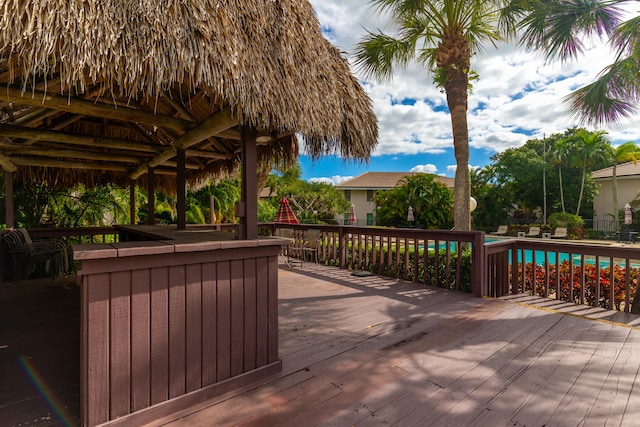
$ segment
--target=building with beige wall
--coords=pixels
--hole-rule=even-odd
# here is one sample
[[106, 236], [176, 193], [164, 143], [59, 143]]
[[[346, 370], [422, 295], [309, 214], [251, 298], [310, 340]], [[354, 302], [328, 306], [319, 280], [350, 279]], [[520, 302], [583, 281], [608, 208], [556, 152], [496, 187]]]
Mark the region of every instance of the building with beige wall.
[[[594, 229], [598, 230], [603, 229], [603, 223], [613, 220], [613, 167], [609, 167], [592, 172], [592, 175], [598, 186], [599, 191], [593, 202], [594, 210]], [[623, 211], [625, 204], [632, 201], [640, 190], [640, 163], [629, 162], [617, 166], [616, 171], [619, 209]]]
[[[404, 177], [418, 174], [420, 172], [367, 172], [356, 177], [346, 181], [336, 186], [336, 187], [344, 192], [346, 198], [354, 205], [358, 226], [375, 225], [375, 214], [376, 204], [374, 200], [376, 192], [385, 191], [396, 187]], [[448, 188], [454, 188], [454, 179], [449, 177], [435, 176], [436, 181], [444, 183]], [[340, 224], [348, 224], [348, 212], [342, 217], [335, 217], [336, 221]]]

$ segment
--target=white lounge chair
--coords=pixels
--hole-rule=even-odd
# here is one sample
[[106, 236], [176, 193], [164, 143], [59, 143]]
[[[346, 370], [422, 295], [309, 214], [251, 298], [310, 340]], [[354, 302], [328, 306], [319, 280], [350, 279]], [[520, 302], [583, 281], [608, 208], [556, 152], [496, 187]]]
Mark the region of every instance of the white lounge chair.
[[497, 235], [506, 235], [508, 231], [508, 226], [506, 225], [502, 225], [498, 227], [497, 231], [496, 231], [490, 234]]
[[565, 227], [556, 227], [555, 231], [553, 232], [555, 233], [550, 236], [552, 238], [566, 238], [567, 236], [567, 228]]
[[531, 226], [528, 231], [525, 235], [525, 237], [536, 237], [540, 236], [541, 232], [541, 228], [537, 226]]

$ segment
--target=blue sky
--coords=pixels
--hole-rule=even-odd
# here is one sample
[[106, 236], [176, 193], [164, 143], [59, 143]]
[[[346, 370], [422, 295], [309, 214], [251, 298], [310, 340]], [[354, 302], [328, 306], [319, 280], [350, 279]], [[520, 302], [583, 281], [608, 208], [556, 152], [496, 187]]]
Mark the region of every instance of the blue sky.
[[[472, 67], [481, 77], [474, 84], [469, 103], [468, 118], [470, 143], [470, 166], [481, 167], [490, 163], [490, 157], [508, 148], [521, 146], [529, 139], [561, 132], [571, 127], [581, 125], [569, 117], [561, 99], [572, 91], [590, 82], [612, 59], [610, 50], [599, 40], [586, 41], [589, 46], [579, 60], [564, 64], [554, 63], [546, 64], [541, 57], [511, 45], [487, 46], [483, 52], [472, 58]], [[411, 68], [397, 73], [389, 84], [365, 80], [352, 68], [372, 100], [380, 130], [379, 143], [368, 165], [348, 163], [337, 157], [329, 156], [313, 163], [301, 152], [303, 179], [330, 180], [336, 184], [367, 171], [423, 171], [453, 177], [455, 172], [450, 119], [443, 94], [433, 85], [431, 76], [422, 69]], [[323, 29], [326, 38], [343, 51], [348, 59], [367, 29], [389, 31], [387, 20], [370, 10], [370, 0], [310, 0]], [[614, 145], [629, 141], [640, 142], [640, 129], [637, 116], [616, 125], [589, 130], [607, 130], [609, 139]], [[630, 12], [637, 15], [637, 2], [629, 1]]]

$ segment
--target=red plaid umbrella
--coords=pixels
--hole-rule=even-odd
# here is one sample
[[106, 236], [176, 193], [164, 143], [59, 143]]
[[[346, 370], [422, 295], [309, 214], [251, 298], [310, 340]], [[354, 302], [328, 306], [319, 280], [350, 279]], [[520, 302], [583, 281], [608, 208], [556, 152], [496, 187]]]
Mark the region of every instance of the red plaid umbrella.
[[295, 224], [300, 224], [290, 207], [288, 200], [284, 196], [280, 201], [279, 209], [275, 217], [274, 222], [280, 223]]
[[355, 225], [357, 221], [354, 204], [352, 203], [350, 207], [349, 216], [349, 224], [351, 225]]

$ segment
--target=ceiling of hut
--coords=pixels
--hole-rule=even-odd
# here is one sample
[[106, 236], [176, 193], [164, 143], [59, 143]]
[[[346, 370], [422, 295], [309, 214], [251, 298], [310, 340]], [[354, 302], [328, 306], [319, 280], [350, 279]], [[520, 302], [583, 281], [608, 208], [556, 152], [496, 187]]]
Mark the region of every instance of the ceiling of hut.
[[[0, 76], [0, 82], [4, 85], [0, 92], [0, 163], [6, 171], [18, 171], [16, 179], [26, 182], [33, 182], [33, 178], [49, 181], [50, 185], [63, 185], [74, 182], [83, 174], [85, 183], [94, 184], [106, 181], [122, 183], [140, 178], [151, 167], [157, 175], [176, 175], [176, 150], [184, 148], [188, 180], [194, 182], [212, 175], [233, 171], [240, 159], [241, 133], [238, 121], [227, 108], [208, 96], [203, 90], [191, 90], [176, 85], [173, 90], [158, 97], [141, 101], [119, 97], [99, 83], [87, 88], [86, 95], [72, 96], [61, 91], [53, 78], [24, 87], [8, 85], [9, 76], [6, 70]], [[258, 130], [258, 150], [276, 160], [294, 159], [298, 150], [295, 135]]]

